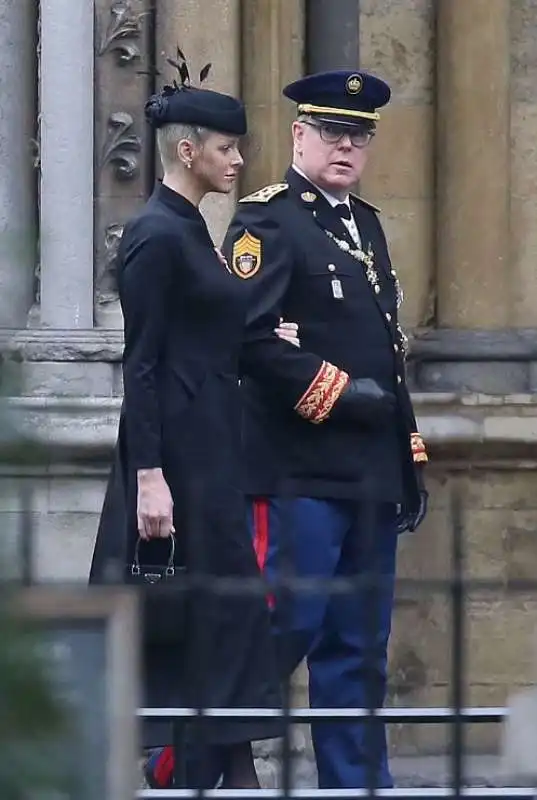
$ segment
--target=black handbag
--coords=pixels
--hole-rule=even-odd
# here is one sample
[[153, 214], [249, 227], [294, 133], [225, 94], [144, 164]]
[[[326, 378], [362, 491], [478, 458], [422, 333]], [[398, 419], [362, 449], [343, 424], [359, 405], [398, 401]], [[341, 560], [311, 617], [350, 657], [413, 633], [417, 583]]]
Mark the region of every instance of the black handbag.
[[170, 534], [170, 549], [168, 561], [163, 565], [146, 564], [141, 561], [141, 547], [145, 550], [151, 547], [151, 540], [147, 542], [138, 537], [132, 562], [126, 565], [126, 583], [134, 586], [142, 593], [141, 602], [143, 613], [143, 625], [142, 642], [147, 645], [177, 645], [184, 641], [186, 630], [187, 604], [188, 600], [187, 593], [186, 568], [174, 564], [176, 546], [175, 537]]

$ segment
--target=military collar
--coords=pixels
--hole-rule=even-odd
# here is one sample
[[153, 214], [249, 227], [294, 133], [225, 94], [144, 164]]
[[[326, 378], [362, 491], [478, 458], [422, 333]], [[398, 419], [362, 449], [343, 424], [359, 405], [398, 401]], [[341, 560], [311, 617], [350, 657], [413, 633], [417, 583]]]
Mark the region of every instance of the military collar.
[[182, 195], [164, 184], [159, 180], [156, 185], [153, 194], [156, 199], [161, 202], [181, 216], [196, 220], [204, 220], [198, 208], [194, 205]]
[[306, 181], [319, 193], [325, 198], [332, 208], [334, 208], [342, 203], [346, 205], [351, 211], [350, 194], [348, 194], [344, 200], [340, 200], [311, 181], [300, 168], [293, 164], [291, 169]]
[[304, 177], [291, 166], [286, 173], [286, 181], [288, 182], [291, 194], [302, 207], [311, 212], [316, 223], [324, 230], [329, 230], [338, 237], [352, 244], [353, 242], [348, 230], [340, 216], [323, 193], [308, 179]]

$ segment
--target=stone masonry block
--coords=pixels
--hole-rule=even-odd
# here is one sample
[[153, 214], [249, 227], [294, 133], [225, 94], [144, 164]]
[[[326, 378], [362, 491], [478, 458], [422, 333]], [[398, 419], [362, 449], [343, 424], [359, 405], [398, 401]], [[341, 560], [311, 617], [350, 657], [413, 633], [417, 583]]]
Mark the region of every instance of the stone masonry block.
[[434, 55], [433, 51], [434, 29], [434, 0], [360, 0], [360, 59], [363, 67], [381, 75], [392, 85], [395, 101], [400, 103], [431, 102], [434, 90]]
[[113, 395], [114, 371], [114, 365], [107, 363], [45, 362], [25, 362], [23, 366], [23, 378], [24, 394], [31, 396], [95, 396], [106, 397]]

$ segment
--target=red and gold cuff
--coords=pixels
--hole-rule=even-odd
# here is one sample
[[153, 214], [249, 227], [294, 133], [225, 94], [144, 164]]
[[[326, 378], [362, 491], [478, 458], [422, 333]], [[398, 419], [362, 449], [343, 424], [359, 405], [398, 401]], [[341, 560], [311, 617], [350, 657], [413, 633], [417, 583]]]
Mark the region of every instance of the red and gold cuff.
[[303, 418], [315, 424], [322, 422], [326, 419], [342, 392], [350, 381], [347, 373], [328, 362], [324, 361], [311, 383], [294, 408]]
[[428, 461], [428, 458], [424, 442], [422, 437], [419, 433], [415, 432], [411, 434], [411, 446], [413, 457], [414, 462], [419, 463], [424, 463]]

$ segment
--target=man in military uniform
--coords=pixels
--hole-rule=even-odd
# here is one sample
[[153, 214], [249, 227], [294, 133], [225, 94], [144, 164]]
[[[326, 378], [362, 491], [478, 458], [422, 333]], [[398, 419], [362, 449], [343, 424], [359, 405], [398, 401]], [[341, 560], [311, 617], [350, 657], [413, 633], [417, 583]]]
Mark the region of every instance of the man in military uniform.
[[[283, 610], [276, 595], [269, 598], [281, 647], [282, 665], [287, 675], [307, 655], [311, 707], [362, 708], [381, 707], [385, 698], [387, 649], [391, 618], [398, 533], [415, 530], [426, 515], [427, 497], [422, 474], [427, 457], [416, 423], [405, 379], [406, 340], [397, 318], [402, 295], [376, 207], [350, 192], [365, 168], [381, 107], [388, 103], [391, 91], [385, 81], [364, 72], [335, 71], [308, 76], [286, 87], [283, 94], [297, 104], [297, 118], [293, 125], [293, 162], [283, 183], [267, 187], [241, 199], [222, 248], [230, 266], [250, 287], [250, 315], [244, 351], [243, 430], [247, 466], [245, 480], [250, 502], [250, 523], [259, 562], [269, 579], [281, 576], [285, 561], [299, 577], [348, 578], [354, 581], [352, 593], [295, 594]], [[312, 731], [321, 788], [390, 787], [384, 726], [377, 719], [313, 723]], [[299, 324], [300, 351], [266, 335], [282, 316]]]

